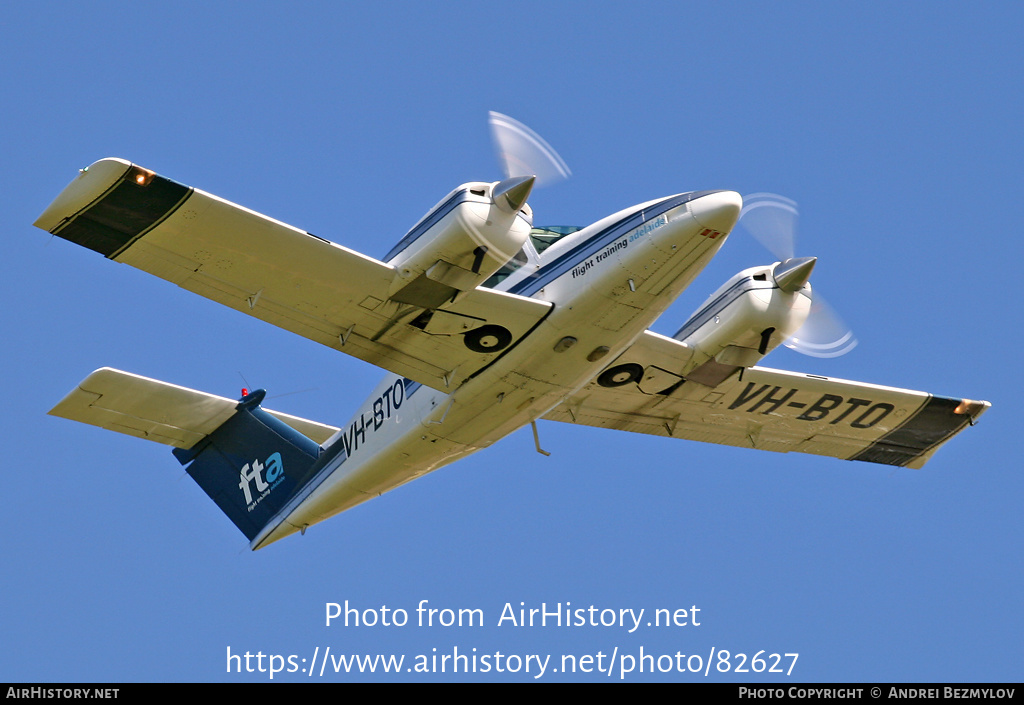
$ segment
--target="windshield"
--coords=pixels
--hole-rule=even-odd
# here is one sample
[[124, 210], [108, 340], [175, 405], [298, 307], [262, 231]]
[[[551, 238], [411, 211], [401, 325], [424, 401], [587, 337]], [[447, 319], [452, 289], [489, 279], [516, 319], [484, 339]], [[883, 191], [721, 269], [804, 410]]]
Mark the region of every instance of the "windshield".
[[534, 227], [531, 231], [530, 237], [539, 255], [542, 252], [562, 238], [583, 229], [582, 226], [542, 226], [540, 227]]

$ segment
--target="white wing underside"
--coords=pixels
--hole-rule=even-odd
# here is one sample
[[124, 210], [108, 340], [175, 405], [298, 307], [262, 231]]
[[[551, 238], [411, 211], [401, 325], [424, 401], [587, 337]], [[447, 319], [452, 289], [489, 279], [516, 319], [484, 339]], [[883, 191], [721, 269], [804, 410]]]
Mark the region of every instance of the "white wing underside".
[[[512, 347], [529, 334], [552, 309], [547, 302], [481, 288], [461, 293], [422, 319], [423, 309], [389, 300], [396, 287], [396, 271], [391, 266], [209, 194], [182, 185], [119, 159], [104, 159], [83, 171], [35, 222], [41, 228], [230, 307], [438, 390], [449, 391], [493, 362], [503, 352], [475, 352], [465, 344], [462, 334], [486, 324], [500, 325], [512, 333]], [[643, 379], [616, 387], [602, 386], [596, 379], [546, 415], [550, 419], [600, 427], [782, 452], [794, 451], [918, 468], [945, 442], [987, 410], [989, 403], [933, 396], [925, 393], [754, 367], [732, 374], [714, 387], [684, 380], [693, 352], [680, 342], [647, 331], [614, 364], [638, 364], [644, 368]], [[111, 370], [98, 370], [56, 408], [52, 413], [180, 447], [189, 447], [228, 418], [238, 402]], [[337, 429], [281, 414], [274, 415], [316, 441]]]
[[473, 352], [464, 345], [460, 334], [486, 324], [498, 324], [512, 332], [513, 345], [537, 325], [551, 309], [548, 303], [487, 289], [470, 290], [440, 308], [425, 329], [409, 324], [424, 310], [388, 300], [397, 273], [391, 266], [268, 217], [196, 189], [188, 188], [119, 159], [105, 159], [90, 166], [74, 180], [36, 221], [37, 226], [227, 306], [436, 389], [448, 391], [502, 354]]
[[921, 392], [755, 367], [734, 374], [713, 388], [694, 382], [683, 382], [682, 375], [692, 353], [679, 341], [647, 331], [615, 363], [637, 363], [646, 369], [640, 383], [608, 388], [594, 381], [546, 415], [547, 419], [591, 426], [779, 452], [798, 452], [917, 468], [922, 467], [940, 445], [967, 426], [989, 407], [989, 403], [938, 397]]

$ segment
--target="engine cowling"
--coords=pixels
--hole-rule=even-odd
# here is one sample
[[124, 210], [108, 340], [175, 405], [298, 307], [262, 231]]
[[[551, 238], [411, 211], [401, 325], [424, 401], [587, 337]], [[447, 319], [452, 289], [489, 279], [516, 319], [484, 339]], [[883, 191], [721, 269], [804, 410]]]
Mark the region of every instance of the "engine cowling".
[[385, 257], [385, 261], [396, 269], [396, 275], [390, 291], [390, 300], [435, 309], [461, 291], [471, 290], [485, 281], [519, 252], [528, 238], [532, 225], [532, 212], [526, 202], [534, 181], [534, 177], [516, 177], [493, 183], [475, 182], [460, 186], [428, 212]]
[[816, 258], [793, 258], [767, 266], [754, 267], [738, 273], [717, 290], [673, 336], [693, 350], [686, 379], [714, 387], [741, 367], [750, 367], [758, 362], [769, 352], [795, 333], [806, 321], [811, 309], [811, 289], [808, 280]]

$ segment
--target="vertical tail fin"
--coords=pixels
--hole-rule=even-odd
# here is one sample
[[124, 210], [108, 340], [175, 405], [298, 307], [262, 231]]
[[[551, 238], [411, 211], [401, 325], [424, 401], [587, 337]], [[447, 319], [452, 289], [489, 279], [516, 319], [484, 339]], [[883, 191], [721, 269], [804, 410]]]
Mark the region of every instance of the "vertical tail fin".
[[265, 390], [258, 390], [245, 396], [239, 403], [234, 414], [204, 439], [190, 449], [176, 448], [173, 453], [190, 475], [243, 533], [251, 541], [308, 479], [307, 474], [317, 459], [320, 449], [317, 443], [270, 415], [259, 406], [265, 395]]

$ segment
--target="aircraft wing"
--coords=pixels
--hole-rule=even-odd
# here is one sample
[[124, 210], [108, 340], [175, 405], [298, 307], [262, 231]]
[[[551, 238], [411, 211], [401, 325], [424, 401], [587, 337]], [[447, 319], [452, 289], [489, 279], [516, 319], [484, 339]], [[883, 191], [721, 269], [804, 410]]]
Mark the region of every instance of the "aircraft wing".
[[547, 414], [546, 419], [620, 430], [780, 452], [799, 452], [920, 469], [940, 445], [973, 422], [991, 405], [987, 402], [940, 397], [926, 393], [756, 367], [743, 370], [712, 388], [681, 377], [692, 352], [679, 341], [647, 331], [613, 365], [636, 363], [646, 370], [640, 381], [607, 388], [596, 380]]
[[35, 222], [38, 227], [98, 252], [111, 259], [134, 266], [215, 301], [434, 388], [446, 391], [494, 360], [501, 352], [474, 352], [466, 346], [460, 333], [491, 323], [511, 331], [514, 346], [550, 312], [550, 303], [481, 288], [466, 292], [426, 321], [417, 317], [423, 310], [388, 300], [395, 277], [395, 268], [329, 241], [119, 159], [104, 159], [83, 170]]
[[[239, 401], [226, 398], [109, 368], [102, 368], [92, 373], [51, 410], [50, 414], [187, 450], [213, 432], [236, 413]], [[264, 410], [271, 415], [319, 444], [326, 442], [338, 429], [328, 425], [275, 411]]]

